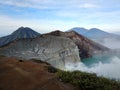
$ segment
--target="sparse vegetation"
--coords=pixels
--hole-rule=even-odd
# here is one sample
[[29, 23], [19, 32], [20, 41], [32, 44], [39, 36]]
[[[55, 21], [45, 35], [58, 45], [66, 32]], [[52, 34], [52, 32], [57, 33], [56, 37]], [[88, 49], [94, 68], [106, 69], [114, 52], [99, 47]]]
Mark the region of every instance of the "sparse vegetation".
[[71, 72], [67, 71], [63, 71], [59, 70], [57, 73], [58, 76], [61, 81], [65, 83], [70, 83], [76, 87], [81, 90], [120, 90], [120, 82], [118, 82], [114, 80], [107, 79], [103, 77], [97, 77], [96, 74], [92, 74], [84, 72], [76, 71]]
[[0, 55], [0, 57], [7, 57], [4, 55]]

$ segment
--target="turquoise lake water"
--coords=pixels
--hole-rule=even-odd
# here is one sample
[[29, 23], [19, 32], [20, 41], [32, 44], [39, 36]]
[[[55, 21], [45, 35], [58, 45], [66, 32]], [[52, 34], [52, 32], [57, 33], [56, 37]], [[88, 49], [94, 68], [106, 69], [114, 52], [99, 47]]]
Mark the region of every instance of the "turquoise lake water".
[[112, 54], [114, 53], [110, 54], [111, 53], [107, 54], [96, 55], [90, 58], [84, 59], [81, 60], [83, 64], [84, 63], [87, 67], [92, 67], [96, 64], [100, 63], [104, 64], [111, 63], [111, 61], [115, 58], [119, 58], [120, 60], [120, 53], [118, 53]]

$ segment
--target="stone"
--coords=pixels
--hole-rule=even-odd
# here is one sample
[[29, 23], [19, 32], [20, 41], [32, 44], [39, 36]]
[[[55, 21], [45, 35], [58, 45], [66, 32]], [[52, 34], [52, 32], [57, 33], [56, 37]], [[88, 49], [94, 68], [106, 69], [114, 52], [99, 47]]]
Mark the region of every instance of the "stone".
[[76, 44], [71, 40], [69, 38], [58, 36], [60, 37], [49, 35], [45, 35], [32, 39], [27, 39], [19, 40], [10, 44], [9, 45], [4, 47], [0, 49], [0, 54], [4, 55], [9, 56], [17, 57], [25, 59], [33, 59], [42, 60], [49, 63], [53, 66], [60, 69], [65, 69], [65, 64], [70, 63], [74, 63], [72, 64], [80, 62], [80, 60], [78, 48]]

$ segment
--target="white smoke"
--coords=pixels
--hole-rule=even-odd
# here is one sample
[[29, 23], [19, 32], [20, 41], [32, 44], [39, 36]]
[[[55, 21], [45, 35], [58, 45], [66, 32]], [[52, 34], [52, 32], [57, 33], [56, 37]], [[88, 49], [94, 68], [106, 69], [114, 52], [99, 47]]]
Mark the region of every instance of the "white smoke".
[[116, 49], [119, 48], [120, 50], [120, 40], [109, 38], [111, 39], [104, 39], [102, 43], [101, 44], [107, 47], [112, 49]]
[[66, 65], [66, 69], [69, 70], [73, 71], [74, 70], [78, 70], [92, 73], [96, 73], [98, 76], [102, 76], [113, 79], [120, 80], [120, 58], [117, 57], [117, 56], [113, 56], [115, 57], [112, 57], [110, 62], [108, 63], [102, 63], [100, 60], [99, 63], [91, 65], [93, 66], [91, 67], [87, 67], [84, 63], [80, 62], [80, 63], [74, 65], [72, 64], [68, 64]]

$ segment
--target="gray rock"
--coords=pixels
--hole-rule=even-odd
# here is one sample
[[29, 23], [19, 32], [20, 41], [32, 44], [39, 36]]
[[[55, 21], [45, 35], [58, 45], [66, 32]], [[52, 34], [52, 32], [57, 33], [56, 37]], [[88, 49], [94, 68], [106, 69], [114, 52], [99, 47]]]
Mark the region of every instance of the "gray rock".
[[9, 56], [17, 57], [25, 59], [33, 59], [33, 58], [38, 60], [42, 60], [47, 62], [54, 66], [55, 67], [60, 69], [64, 69], [65, 64], [70, 63], [76, 63], [80, 61], [79, 53], [77, 45], [71, 40], [69, 38], [58, 36], [45, 35], [32, 39], [25, 39], [12, 42], [11, 44], [2, 48], [0, 48], [0, 54], [4, 55]]
[[91, 57], [96, 54], [100, 54], [106, 52], [108, 52], [110, 49], [104, 46], [89, 39], [81, 35], [74, 31], [66, 32], [62, 32], [58, 30], [56, 31], [54, 31], [50, 33], [47, 34], [50, 35], [58, 36], [59, 37], [60, 36], [68, 38], [72, 40], [78, 47], [79, 51], [79, 56], [82, 58], [80, 59]]

